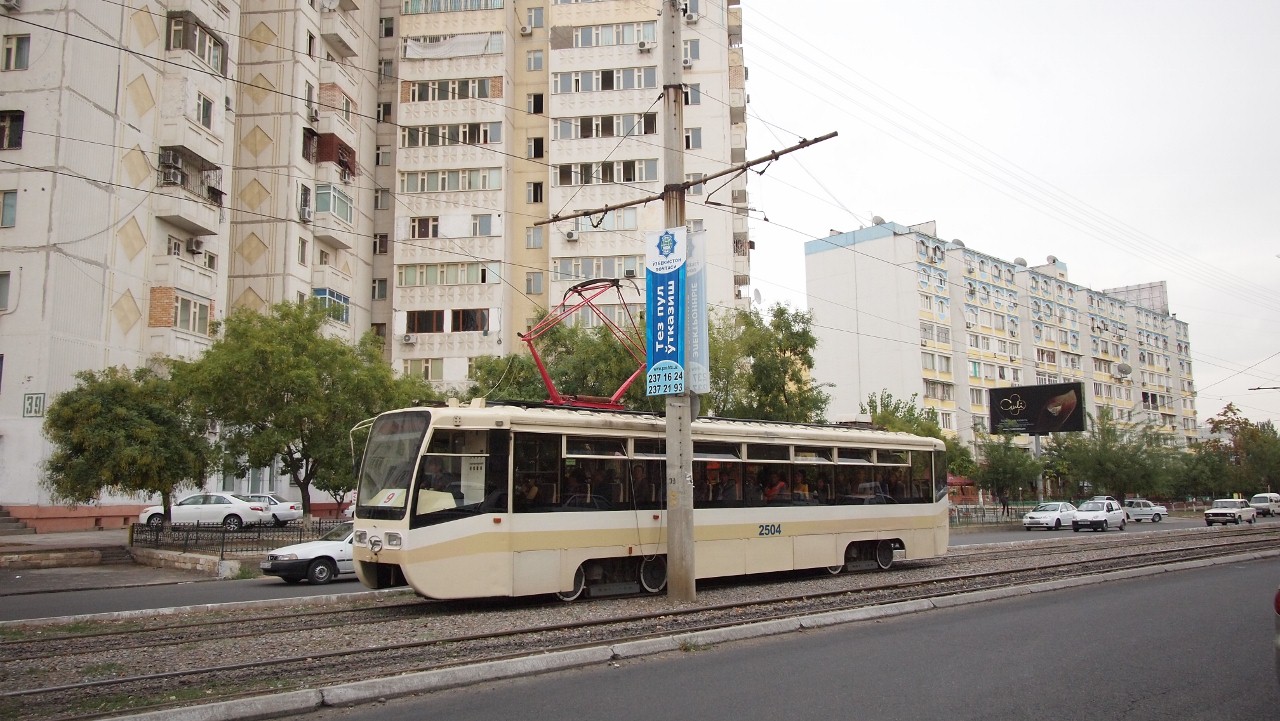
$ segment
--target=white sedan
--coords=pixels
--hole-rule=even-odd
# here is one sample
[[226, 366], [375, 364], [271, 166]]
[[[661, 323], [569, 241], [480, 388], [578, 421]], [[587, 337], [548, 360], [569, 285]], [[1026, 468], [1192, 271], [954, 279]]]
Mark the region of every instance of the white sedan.
[[[258, 525], [271, 518], [263, 504], [229, 493], [201, 493], [184, 498], [171, 507], [171, 523], [187, 523], [220, 525], [225, 529], [234, 531], [248, 525]], [[138, 521], [152, 527], [161, 527], [164, 522], [164, 506], [151, 506], [141, 510]]]
[[1157, 523], [1168, 516], [1167, 508], [1144, 499], [1126, 499], [1125, 504], [1130, 519], [1137, 523], [1146, 520]]
[[284, 501], [271, 494], [247, 494], [244, 498], [263, 504], [266, 508], [271, 520], [276, 527], [284, 527], [290, 522], [301, 518], [303, 513], [301, 501]]
[[260, 563], [260, 569], [266, 575], [278, 576], [288, 583], [297, 583], [305, 578], [313, 584], [326, 584], [339, 575], [349, 575], [354, 573], [354, 566], [352, 549], [353, 523], [345, 522], [336, 526], [318, 540], [284, 547], [271, 551], [266, 560]]
[[1248, 501], [1241, 499], [1218, 499], [1213, 501], [1212, 506], [1205, 511], [1205, 521], [1207, 526], [1211, 526], [1217, 523], [1223, 524], [1234, 523], [1238, 525], [1243, 522], [1255, 523], [1257, 512]]
[[1040, 504], [1024, 516], [1023, 524], [1028, 532], [1035, 528], [1045, 528], [1049, 530], [1059, 530], [1065, 525], [1070, 525], [1076, 516], [1076, 507], [1068, 502], [1048, 502]]

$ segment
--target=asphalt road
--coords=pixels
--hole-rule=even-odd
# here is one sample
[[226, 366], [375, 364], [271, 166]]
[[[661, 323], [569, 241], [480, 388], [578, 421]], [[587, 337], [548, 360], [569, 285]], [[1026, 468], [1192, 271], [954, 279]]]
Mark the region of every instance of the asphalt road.
[[378, 705], [321, 711], [297, 718], [331, 721], [377, 718], [381, 721], [417, 721], [430, 718], [471, 721], [501, 718], [608, 718], [612, 721], [856, 720], [861, 721], [1026, 721], [1030, 719], [1086, 719], [1134, 721], [1268, 719], [1280, 718], [1280, 692], [1274, 670], [1272, 597], [1280, 580], [1280, 560], [1268, 559], [1127, 580], [803, 633], [687, 651], [389, 701]]

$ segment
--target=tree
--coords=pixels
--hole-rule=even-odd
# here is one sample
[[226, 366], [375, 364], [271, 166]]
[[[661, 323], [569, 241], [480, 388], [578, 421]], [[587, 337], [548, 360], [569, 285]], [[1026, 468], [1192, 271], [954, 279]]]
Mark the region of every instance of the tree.
[[812, 331], [812, 315], [777, 304], [769, 309], [767, 317], [755, 310], [737, 310], [717, 315], [709, 326], [710, 392], [704, 397], [703, 410], [724, 417], [800, 422], [822, 422], [830, 397], [811, 377], [813, 362], [812, 352], [818, 342]]
[[1242, 415], [1234, 404], [1228, 404], [1218, 415], [1208, 419], [1207, 423], [1215, 437], [1197, 447], [1197, 453], [1208, 453], [1217, 456], [1217, 464], [1223, 473], [1224, 483], [1218, 486], [1215, 495], [1234, 492], [1251, 494], [1262, 488], [1270, 489], [1280, 481], [1280, 439], [1273, 424], [1268, 421], [1255, 424]]
[[1109, 408], [1101, 407], [1097, 414], [1087, 416], [1088, 430], [1071, 438], [1058, 438], [1061, 434], [1055, 435], [1052, 445], [1056, 468], [1067, 467], [1067, 473], [1077, 481], [1082, 494], [1107, 492], [1122, 500], [1128, 495], [1157, 495], [1167, 484], [1170, 469], [1176, 466], [1169, 456], [1172, 450], [1166, 447], [1162, 436], [1147, 424], [1130, 425], [1117, 422]]
[[1024, 449], [1014, 444], [1015, 433], [997, 433], [979, 436], [978, 443], [982, 459], [974, 479], [978, 486], [992, 492], [999, 498], [1004, 499], [1024, 490], [1035, 491], [1035, 483], [1043, 469], [1042, 464]]
[[305, 516], [311, 516], [310, 488], [317, 481], [330, 491], [354, 488], [349, 432], [356, 423], [383, 411], [439, 397], [422, 379], [397, 378], [383, 358], [380, 338], [369, 332], [356, 347], [325, 334], [331, 313], [316, 300], [299, 304], [281, 303], [264, 314], [249, 310], [236, 311], [214, 330], [220, 335], [211, 348], [196, 362], [174, 364], [174, 378], [188, 388], [197, 404], [223, 423], [221, 442], [229, 465], [242, 475], [248, 468], [265, 466], [277, 460], [301, 493]]
[[95, 502], [105, 492], [120, 494], [142, 493], [162, 496], [165, 518], [169, 520], [173, 493], [185, 486], [197, 486], [207, 475], [213, 455], [206, 433], [207, 423], [177, 392], [173, 382], [148, 369], [109, 368], [100, 372], [86, 371], [77, 374], [78, 385], [54, 399], [48, 409], [42, 430], [55, 448], [44, 464], [45, 476], [42, 483], [56, 501], [75, 504]]
[[943, 439], [943, 434], [939, 424], [936, 411], [920, 407], [917, 403], [918, 394], [913, 394], [908, 400], [896, 399], [888, 390], [883, 390], [878, 394], [869, 394], [866, 402], [860, 404], [860, 413], [870, 415], [872, 423], [887, 430]]

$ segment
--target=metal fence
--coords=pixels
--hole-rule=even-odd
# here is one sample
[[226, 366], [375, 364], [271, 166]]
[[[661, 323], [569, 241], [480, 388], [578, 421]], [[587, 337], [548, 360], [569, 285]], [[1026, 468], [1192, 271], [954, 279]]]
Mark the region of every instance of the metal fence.
[[1033, 503], [1026, 503], [1010, 502], [1007, 511], [998, 505], [971, 504], [959, 505], [953, 505], [950, 510], [950, 523], [954, 526], [984, 524], [1013, 523], [1020, 522], [1024, 515], [1037, 505]]
[[137, 547], [215, 555], [221, 559], [260, 556], [279, 547], [315, 540], [345, 521], [336, 519], [313, 519], [310, 528], [298, 523], [281, 528], [264, 526], [253, 526], [234, 531], [227, 530], [220, 525], [182, 524], [156, 528], [143, 524], [133, 524], [130, 531], [131, 545]]

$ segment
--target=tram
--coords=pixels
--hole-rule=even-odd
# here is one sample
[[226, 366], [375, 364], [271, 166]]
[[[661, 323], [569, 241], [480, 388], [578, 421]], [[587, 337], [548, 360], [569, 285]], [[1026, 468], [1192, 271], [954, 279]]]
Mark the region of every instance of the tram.
[[[468, 406], [416, 407], [386, 412], [354, 428], [368, 433], [358, 473], [354, 547], [356, 574], [368, 588], [409, 585], [421, 596], [440, 599], [557, 594], [561, 599], [664, 590], [666, 582], [666, 419], [649, 413], [488, 404], [479, 399]], [[853, 427], [701, 418], [692, 422], [695, 577], [710, 578], [799, 569], [824, 569], [833, 574], [860, 568], [888, 568], [897, 560], [929, 559], [947, 552], [948, 518], [944, 445], [937, 439]]]

